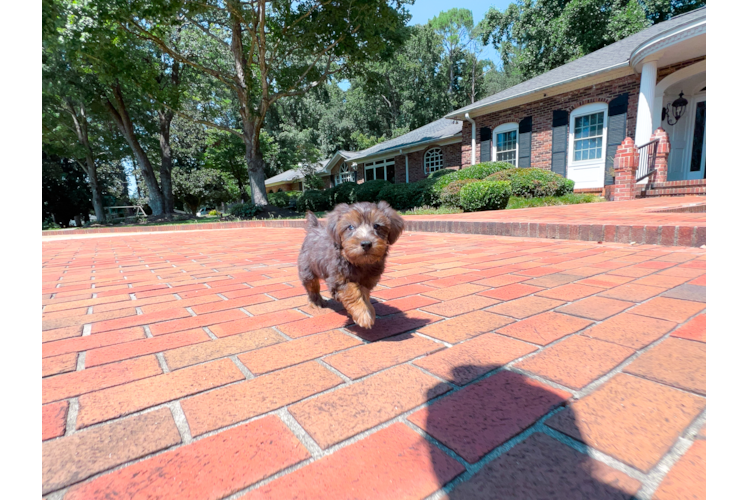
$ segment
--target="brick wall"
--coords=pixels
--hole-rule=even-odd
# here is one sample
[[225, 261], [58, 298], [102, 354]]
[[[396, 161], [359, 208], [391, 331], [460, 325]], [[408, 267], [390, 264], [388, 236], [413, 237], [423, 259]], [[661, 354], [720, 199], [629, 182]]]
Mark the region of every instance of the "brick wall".
[[[501, 124], [519, 121], [528, 116], [532, 116], [532, 143], [531, 166], [551, 170], [552, 123], [552, 114], [554, 110], [565, 110], [570, 112], [583, 105], [598, 102], [606, 103], [622, 93], [629, 92], [626, 136], [631, 137], [635, 135], [636, 116], [640, 79], [639, 75], [631, 75], [621, 78], [572, 91], [515, 107], [476, 117], [476, 137], [482, 127], [488, 127], [492, 130]], [[461, 160], [463, 166], [469, 166], [471, 162], [472, 125], [469, 121], [463, 121], [463, 139], [461, 147]], [[480, 157], [480, 143], [476, 139], [476, 163]]]
[[696, 58], [660, 68], [658, 68], [657, 77], [657, 84], [666, 77], [671, 74], [683, 68], [691, 65], [695, 63], [706, 59], [706, 56]]

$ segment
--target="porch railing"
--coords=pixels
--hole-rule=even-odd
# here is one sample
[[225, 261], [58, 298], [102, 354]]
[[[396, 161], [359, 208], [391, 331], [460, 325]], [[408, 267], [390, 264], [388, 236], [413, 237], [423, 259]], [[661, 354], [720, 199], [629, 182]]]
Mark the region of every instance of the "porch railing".
[[655, 139], [639, 147], [638, 146], [639, 162], [636, 178], [637, 183], [645, 178], [649, 177], [655, 173], [655, 162], [659, 139]]

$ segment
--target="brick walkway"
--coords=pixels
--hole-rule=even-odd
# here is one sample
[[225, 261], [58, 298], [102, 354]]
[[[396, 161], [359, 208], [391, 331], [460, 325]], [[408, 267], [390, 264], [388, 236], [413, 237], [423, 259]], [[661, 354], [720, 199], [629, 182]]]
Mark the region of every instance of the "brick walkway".
[[372, 498], [394, 499], [439, 496], [455, 499], [502, 498], [626, 498], [635, 493], [646, 499], [705, 498], [706, 413], [705, 320], [706, 253], [702, 249], [431, 233], [405, 233], [394, 248], [382, 284], [373, 292], [378, 318], [374, 329], [362, 332], [338, 311], [310, 311], [296, 274], [295, 260], [304, 232], [297, 229], [244, 229], [43, 242], [42, 335], [43, 495], [50, 499], [147, 498], [211, 499]]

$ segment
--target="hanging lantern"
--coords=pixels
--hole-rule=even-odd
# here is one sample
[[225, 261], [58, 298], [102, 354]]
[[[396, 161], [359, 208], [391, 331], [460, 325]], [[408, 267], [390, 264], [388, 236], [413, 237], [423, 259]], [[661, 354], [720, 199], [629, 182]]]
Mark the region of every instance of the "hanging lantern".
[[[670, 126], [674, 126], [682, 116], [688, 103], [688, 102], [683, 96], [683, 92], [681, 91], [678, 98], [670, 104], [663, 108], [662, 113], [662, 120], [666, 121]], [[674, 120], [671, 123], [671, 118]]]

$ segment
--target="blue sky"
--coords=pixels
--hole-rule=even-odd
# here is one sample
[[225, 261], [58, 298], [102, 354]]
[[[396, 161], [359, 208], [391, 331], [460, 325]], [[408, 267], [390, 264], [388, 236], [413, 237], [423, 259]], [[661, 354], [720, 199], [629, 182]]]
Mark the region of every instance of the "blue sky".
[[[409, 25], [424, 24], [441, 12], [457, 7], [466, 8], [470, 9], [473, 14], [473, 19], [476, 24], [482, 20], [489, 9], [492, 6], [502, 11], [511, 3], [511, 0], [475, 0], [465, 3], [461, 3], [454, 0], [416, 0], [413, 5], [407, 6], [412, 16]], [[500, 59], [494, 48], [490, 45], [484, 47], [483, 58], [492, 60], [498, 66], [500, 66]], [[343, 90], [347, 90], [350, 86], [349, 82], [345, 81], [338, 84]]]

